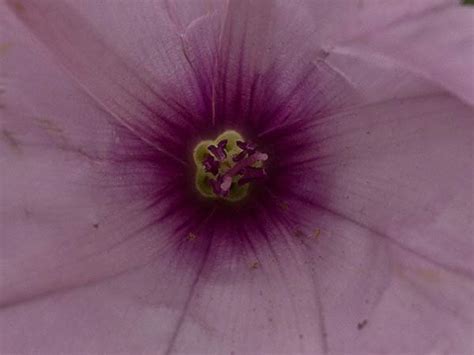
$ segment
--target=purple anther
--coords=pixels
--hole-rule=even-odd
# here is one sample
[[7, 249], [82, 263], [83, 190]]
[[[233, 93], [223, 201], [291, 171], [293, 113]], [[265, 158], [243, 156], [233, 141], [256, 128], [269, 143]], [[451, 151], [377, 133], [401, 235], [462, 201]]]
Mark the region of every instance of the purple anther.
[[229, 196], [234, 180], [238, 180], [240, 186], [265, 177], [266, 172], [262, 165], [268, 159], [268, 155], [257, 150], [254, 144], [241, 141], [236, 142], [238, 146], [242, 151], [231, 158], [233, 162], [228, 162], [226, 149], [228, 140], [222, 140], [216, 144], [208, 147], [209, 153], [202, 162], [206, 172], [212, 173], [214, 177], [209, 179], [209, 184], [216, 197], [225, 198]]
[[251, 154], [255, 152], [257, 147], [254, 143], [249, 142], [237, 141], [236, 143], [238, 147], [249, 154]]
[[245, 158], [248, 155], [247, 152], [243, 151], [233, 157], [232, 159], [234, 162], [238, 162]]
[[233, 161], [236, 162], [240, 161], [246, 157], [252, 154], [256, 151], [256, 145], [252, 143], [249, 143], [241, 141], [237, 141], [236, 143], [238, 147], [243, 151], [233, 157]]
[[222, 161], [226, 159], [227, 155], [227, 154], [225, 150], [228, 140], [222, 140], [216, 145], [218, 146], [212, 145], [211, 144], [208, 148], [209, 151], [214, 155], [217, 160], [218, 161]]
[[266, 171], [264, 168], [250, 167], [246, 167], [239, 172], [242, 176], [238, 183], [239, 185], [243, 185], [250, 182], [263, 178], [267, 176]]
[[222, 191], [220, 187], [219, 181], [218, 180], [220, 179], [211, 179], [213, 180], [209, 180], [209, 184], [210, 184], [214, 193], [218, 196], [222, 196]]
[[213, 158], [214, 157], [208, 154], [204, 160], [203, 163], [204, 168], [206, 172], [209, 172], [213, 174], [213, 175], [217, 175], [219, 170], [219, 162]]

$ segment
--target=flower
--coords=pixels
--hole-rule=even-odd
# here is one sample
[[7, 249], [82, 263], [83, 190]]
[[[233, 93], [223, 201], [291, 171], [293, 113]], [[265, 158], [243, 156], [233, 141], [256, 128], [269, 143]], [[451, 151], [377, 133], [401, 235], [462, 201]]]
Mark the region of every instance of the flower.
[[469, 353], [473, 321], [472, 206], [472, 105], [474, 101], [472, 58], [472, 10], [450, 1], [273, 1], [269, 0], [191, 1], [99, 1], [7, 0], [1, 7], [2, 32], [2, 231], [1, 350], [6, 353], [286, 353], [357, 353]]

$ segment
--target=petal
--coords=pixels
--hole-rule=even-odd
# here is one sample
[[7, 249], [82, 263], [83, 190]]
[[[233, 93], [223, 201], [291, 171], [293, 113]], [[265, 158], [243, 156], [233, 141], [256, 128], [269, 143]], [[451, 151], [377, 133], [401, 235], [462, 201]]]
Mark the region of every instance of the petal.
[[424, 258], [447, 269], [472, 278], [472, 197], [472, 109], [449, 96], [437, 95], [406, 99], [398, 99], [354, 108], [320, 121], [315, 126], [315, 134], [321, 141], [317, 159], [310, 162], [316, 165], [314, 177], [307, 176], [306, 183], [301, 183], [306, 197], [319, 202], [322, 207], [332, 211], [393, 241]]
[[292, 245], [281, 241], [281, 236], [270, 233], [269, 236], [280, 240], [268, 240], [268, 244], [260, 246], [253, 251], [250, 244], [243, 253], [228, 250], [225, 245], [213, 244], [198, 278], [192, 288], [187, 290], [189, 299], [180, 311], [180, 318], [173, 325], [173, 337], [168, 340], [167, 350], [179, 353], [232, 353], [263, 353], [322, 352], [324, 348], [322, 337], [323, 330], [319, 321], [318, 302], [314, 296], [315, 286], [308, 273], [305, 273], [303, 260], [298, 260]]
[[[7, 302], [28, 293], [75, 285], [85, 286], [63, 294], [7, 308], [2, 315], [2, 352], [68, 352], [108, 353], [179, 352], [283, 352], [372, 351], [425, 352], [432, 349], [454, 352], [466, 349], [466, 342], [449, 343], [469, 333], [472, 323], [470, 314], [463, 330], [458, 315], [470, 306], [466, 296], [473, 292], [468, 286], [460, 296], [448, 288], [458, 290], [464, 285], [454, 273], [471, 275], [462, 263], [471, 260], [451, 245], [453, 240], [467, 250], [471, 250], [467, 240], [469, 216], [463, 216], [473, 209], [462, 193], [470, 186], [464, 176], [472, 165], [469, 110], [448, 96], [425, 101], [423, 97], [354, 108], [317, 122], [320, 136], [324, 138], [318, 189], [325, 203], [309, 218], [327, 239], [312, 246], [293, 240], [290, 232], [278, 223], [268, 234], [268, 243], [255, 250], [249, 244], [242, 254], [214, 242], [210, 233], [196, 243], [187, 243], [180, 254], [159, 255], [154, 263], [149, 263], [157, 247], [133, 232], [149, 222], [144, 214], [139, 220], [128, 212], [138, 207], [114, 202], [112, 217], [101, 222], [97, 233], [82, 238], [82, 218], [64, 247], [64, 231], [71, 223], [63, 218], [78, 215], [75, 209], [90, 211], [102, 197], [100, 189], [79, 189], [87, 181], [88, 167], [63, 152], [41, 156], [36, 147], [27, 150], [29, 159], [24, 169], [18, 165], [8, 177], [9, 185], [18, 180], [27, 193], [37, 199], [39, 211], [54, 192], [65, 199], [49, 208], [50, 218], [59, 221], [59, 232], [49, 233], [52, 243], [39, 247], [32, 238], [45, 232], [28, 233], [29, 224], [21, 220], [15, 228], [25, 228], [17, 234], [30, 236], [26, 245], [49, 253], [41, 259], [27, 252], [15, 256], [8, 277], [17, 281], [7, 295]], [[149, 266], [95, 285], [89, 283], [104, 277], [143, 263]], [[399, 343], [376, 341], [388, 323]], [[9, 132], [2, 141], [15, 154], [16, 131]], [[442, 282], [426, 285], [433, 272], [441, 274]], [[394, 173], [387, 184], [378, 174], [386, 170]], [[403, 299], [409, 299], [418, 311], [416, 319]], [[438, 172], [439, 160], [454, 171]], [[147, 229], [147, 236], [161, 236], [164, 231]], [[244, 63], [258, 72], [262, 67], [251, 60]], [[7, 201], [24, 201], [13, 190]], [[372, 139], [366, 137], [365, 124], [373, 128]], [[370, 190], [361, 186], [359, 178], [372, 183]], [[434, 235], [433, 245], [426, 245], [426, 235]], [[15, 240], [9, 237], [7, 250], [12, 250]], [[445, 136], [446, 130], [456, 136], [453, 141]], [[410, 240], [399, 238], [403, 232], [409, 233]], [[193, 251], [202, 258], [187, 259]], [[36, 286], [37, 280], [47, 280], [46, 285]], [[407, 185], [392, 186], [406, 178]], [[16, 157], [5, 161], [8, 165], [16, 163]], [[403, 118], [399, 118], [400, 106], [405, 108]], [[450, 115], [456, 115], [456, 123], [449, 122]], [[301, 189], [315, 186], [313, 180]], [[406, 231], [399, 227], [408, 220]], [[26, 272], [17, 277], [15, 269]], [[428, 296], [416, 293], [421, 288]], [[434, 290], [443, 296], [433, 297]], [[354, 210], [354, 206], [367, 209]]]
[[[218, 58], [218, 82], [223, 83], [221, 87], [215, 88], [216, 96], [224, 95], [220, 116], [228, 118], [233, 115], [248, 117], [255, 114], [254, 102], [266, 102], [274, 91], [292, 93], [310, 73], [308, 67], [310, 63], [327, 64], [340, 75], [362, 91], [370, 102], [394, 96], [409, 96], [413, 94], [430, 93], [436, 90], [435, 85], [397, 64], [381, 61], [376, 58], [363, 59], [351, 57], [349, 63], [343, 63], [335, 56], [344, 57], [342, 61], [347, 61], [347, 54], [335, 53], [332, 49], [335, 43], [378, 30], [388, 25], [419, 14], [451, 7], [455, 2], [448, 0], [411, 2], [407, 1], [386, 3], [376, 2], [321, 1], [315, 2], [280, 2], [271, 0], [255, 2], [249, 1], [230, 1], [227, 15], [223, 30]], [[219, 118], [219, 104], [217, 103], [217, 115]]]
[[311, 22], [314, 27], [314, 35], [318, 37], [320, 43], [324, 46], [329, 46], [341, 41], [345, 41], [364, 34], [376, 32], [390, 24], [395, 23], [407, 18], [417, 18], [420, 14], [441, 8], [445, 8], [459, 4], [458, 0], [421, 0], [414, 2], [409, 0], [389, 1], [385, 0], [379, 1], [369, 1], [365, 0], [357, 1], [333, 0], [328, 0], [310, 1], [304, 0], [296, 4], [296, 6], [306, 5], [306, 10], [311, 18]]
[[[162, 352], [195, 353], [321, 353], [372, 352], [393, 354], [439, 352], [461, 353], [467, 349], [472, 316], [468, 311], [473, 290], [471, 284], [399, 249], [389, 241], [348, 221], [318, 209], [313, 215], [313, 223], [321, 232], [317, 235], [291, 235], [278, 221], [269, 235], [267, 245], [253, 252], [250, 247], [245, 253], [232, 253], [222, 245], [211, 243], [212, 235], [191, 242], [178, 254], [164, 255], [147, 266], [111, 280], [8, 309], [3, 312], [3, 350], [13, 352], [35, 352], [140, 353]], [[208, 248], [200, 263], [189, 265], [186, 249]]]
[[[273, 90], [280, 90], [287, 95], [300, 84], [319, 48], [318, 44], [307, 40], [311, 35], [310, 29], [306, 25], [308, 20], [300, 7], [293, 6], [291, 2], [280, 3], [271, 0], [257, 1], [239, 1], [231, 0], [229, 6], [222, 33], [217, 61], [216, 107], [217, 117], [227, 118], [234, 116], [245, 119], [258, 115], [253, 112], [258, 103], [265, 102], [265, 98], [273, 94]], [[278, 85], [277, 89], [273, 88]]]
[[[327, 338], [328, 353], [381, 353], [385, 354], [468, 353], [472, 345], [469, 335], [473, 328], [474, 313], [471, 304], [474, 288], [472, 280], [456, 272], [451, 272], [434, 262], [430, 262], [409, 250], [402, 248], [391, 240], [320, 207], [308, 215], [308, 223], [301, 225], [301, 230], [309, 232], [298, 234], [298, 238], [304, 243], [308, 255], [307, 264], [318, 283], [318, 295], [322, 310], [320, 321], [324, 321]], [[316, 226], [318, 234], [312, 233]]]
[[467, 7], [454, 7], [426, 13], [424, 16], [411, 18], [388, 27], [382, 31], [375, 32], [334, 48], [334, 52], [365, 58], [373, 58], [378, 61], [393, 62], [433, 82], [456, 95], [468, 103], [474, 104], [474, 72], [471, 64], [474, 57], [474, 41], [472, 37], [474, 17], [474, 10]]
[[[380, 269], [369, 269], [375, 259], [380, 262], [386, 260], [368, 243], [353, 243], [342, 249], [343, 243], [323, 248], [324, 260], [308, 258], [301, 248], [302, 244], [278, 223], [271, 231], [266, 245], [253, 251], [250, 244], [239, 254], [223, 245], [213, 242], [212, 235], [190, 242], [184, 249], [207, 247], [207, 251], [198, 264], [188, 262], [185, 252], [161, 257], [147, 267], [109, 281], [6, 310], [4, 320], [21, 326], [1, 330], [5, 334], [4, 349], [12, 352], [31, 351], [60, 353], [67, 351], [95, 353], [105, 352], [146, 353], [155, 352], [204, 353], [324, 353], [329, 349], [328, 340], [339, 342], [338, 333], [327, 330], [324, 315], [332, 325], [340, 319], [332, 318], [331, 309], [338, 309], [329, 304], [330, 309], [322, 309], [320, 294], [331, 300], [342, 289], [352, 294], [351, 301], [352, 306], [366, 299], [379, 299], [373, 282], [375, 277], [379, 286], [385, 283]], [[368, 307], [364, 302], [362, 307], [358, 306], [349, 322], [351, 328], [355, 329], [360, 310]], [[358, 270], [353, 268], [352, 259], [344, 263], [343, 253], [357, 259]], [[337, 288], [329, 292], [334, 276], [338, 279]], [[47, 343], [42, 340], [49, 334], [58, 334]], [[27, 329], [20, 334], [18, 328]], [[337, 252], [332, 255], [326, 251]]]
[[473, 331], [474, 315], [472, 304], [474, 289], [472, 280], [451, 272], [435, 264], [427, 262], [415, 255], [395, 247], [391, 249], [392, 271], [390, 282], [384, 293], [383, 297], [373, 309], [364, 329], [365, 333], [361, 331], [361, 335], [353, 345], [355, 349], [361, 348], [370, 353], [413, 353], [417, 354], [430, 353], [437, 353], [468, 354], [472, 349], [473, 343], [470, 335]]
[[197, 20], [205, 16], [216, 12], [221, 13], [225, 12], [227, 4], [227, 0], [202, 0], [198, 1], [194, 0], [177, 1], [169, 0], [165, 2], [170, 17], [179, 29], [181, 33], [185, 33], [188, 28]]
[[0, 347], [4, 353], [46, 353], [50, 354], [73, 353], [99, 354], [104, 353], [123, 353], [127, 354], [146, 353], [163, 353], [167, 342], [171, 335], [173, 323], [179, 318], [179, 310], [186, 298], [188, 288], [195, 278], [196, 271], [182, 255], [173, 253], [157, 257], [145, 266], [98, 283], [88, 285], [27, 302], [3, 309], [0, 325], [2, 340]]
[[[171, 124], [166, 120], [173, 116], [176, 124], [186, 125], [190, 112], [194, 113], [202, 109], [204, 105], [200, 96], [191, 94], [200, 92], [192, 89], [196, 84], [181, 48], [181, 41], [175, 27], [163, 9], [163, 3], [140, 2], [140, 6], [117, 7], [115, 2], [102, 3], [108, 7], [100, 11], [91, 12], [91, 22], [81, 16], [81, 11], [64, 2], [44, 1], [13, 0], [8, 2], [17, 16], [38, 39], [43, 42], [60, 63], [88, 94], [92, 97], [120, 123], [149, 144], [164, 154], [179, 160], [174, 153], [163, 147], [166, 141], [172, 141], [173, 137], [163, 137], [158, 133]], [[114, 17], [102, 16], [105, 14], [123, 14], [140, 17], [140, 22], [126, 21], [122, 23], [140, 23], [143, 27], [131, 29], [122, 26], [120, 31], [114, 30], [120, 22], [114, 22]], [[108, 37], [101, 33], [114, 33], [114, 38], [123, 40], [107, 44]], [[171, 83], [183, 83], [181, 94]], [[136, 43], [135, 38], [143, 38], [144, 43]], [[146, 63], [138, 61], [139, 58], [148, 58]], [[123, 52], [136, 54], [132, 58]], [[145, 47], [142, 51], [136, 49]], [[164, 19], [157, 19], [158, 15]]]
[[1, 123], [0, 145], [1, 197], [0, 212], [1, 216], [2, 276], [0, 303], [5, 306], [57, 291], [79, 286], [123, 272], [146, 262], [146, 255], [154, 257], [160, 246], [155, 241], [151, 247], [146, 236], [157, 231], [146, 227], [150, 222], [150, 215], [140, 213], [144, 208], [134, 196], [137, 186], [121, 186], [115, 175], [115, 182], [108, 177], [110, 151], [117, 139], [117, 130], [109, 115], [98, 107], [95, 102], [70, 80], [21, 26], [8, 15], [2, 29], [2, 43], [8, 44], [0, 55], [2, 72]]
[[363, 57], [346, 53], [340, 53], [335, 51], [325, 52], [324, 54], [315, 61], [315, 65], [322, 62], [347, 81], [359, 95], [360, 102], [373, 103], [384, 101], [396, 98], [405, 98], [414, 97], [422, 95], [433, 95], [444, 91], [439, 86], [393, 61], [387, 60], [383, 60], [378, 56], [369, 56]]

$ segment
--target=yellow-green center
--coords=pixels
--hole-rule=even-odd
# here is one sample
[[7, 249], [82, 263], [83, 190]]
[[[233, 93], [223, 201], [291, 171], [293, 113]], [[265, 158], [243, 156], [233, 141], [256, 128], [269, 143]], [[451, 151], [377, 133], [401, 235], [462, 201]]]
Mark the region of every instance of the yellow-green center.
[[247, 196], [249, 189], [249, 183], [254, 180], [260, 179], [266, 175], [263, 163], [268, 157], [266, 154], [258, 152], [253, 144], [248, 144], [238, 132], [232, 130], [228, 130], [221, 134], [214, 140], [209, 140], [201, 141], [194, 149], [193, 156], [196, 167], [196, 171], [195, 184], [197, 189], [202, 196], [213, 199], [221, 199], [233, 202], [241, 200]]

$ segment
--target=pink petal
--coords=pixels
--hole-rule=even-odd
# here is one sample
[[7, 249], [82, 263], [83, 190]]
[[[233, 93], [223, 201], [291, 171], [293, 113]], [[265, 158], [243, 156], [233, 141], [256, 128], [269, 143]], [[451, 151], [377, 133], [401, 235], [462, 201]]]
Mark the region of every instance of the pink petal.
[[[161, 255], [146, 266], [107, 280], [47, 297], [4, 309], [2, 313], [1, 329], [2, 333], [2, 352], [19, 353], [46, 353], [50, 354], [71, 353], [123, 353], [127, 354], [164, 352], [187, 295], [187, 292], [195, 277], [196, 271], [180, 254]], [[188, 247], [196, 247], [193, 243]], [[183, 292], [175, 292], [178, 288]]]
[[322, 201], [323, 207], [393, 241], [400, 246], [447, 269], [469, 277], [473, 277], [472, 256], [472, 181], [472, 109], [449, 96], [436, 95], [404, 99], [395, 99], [379, 103], [354, 108], [328, 118], [320, 122], [315, 129], [323, 137], [327, 137], [320, 147], [321, 158], [317, 161], [319, 172], [313, 182], [323, 187], [314, 199]]
[[[63, 289], [80, 286], [124, 271], [146, 262], [146, 255], [153, 258], [160, 246], [154, 243], [157, 248], [144, 253], [148, 242], [143, 230], [151, 221], [136, 211], [142, 207], [129, 197], [135, 186], [119, 186], [117, 181], [112, 183], [104, 173], [108, 165], [109, 151], [117, 139], [116, 128], [109, 115], [102, 110], [53, 63], [40, 45], [31, 40], [31, 36], [10, 17], [6, 17], [2, 34], [2, 43], [8, 44], [1, 56], [3, 89], [1, 106], [0, 164], [2, 201], [0, 205], [2, 253], [2, 288], [0, 302], [4, 306]], [[147, 228], [146, 232], [153, 234], [153, 229]], [[169, 241], [163, 239], [164, 246]]]
[[418, 354], [433, 353], [438, 354], [442, 353], [461, 354], [471, 352], [473, 344], [471, 338], [474, 315], [472, 304], [472, 298], [474, 294], [472, 279], [466, 278], [456, 273], [449, 272], [444, 268], [432, 263], [427, 262], [418, 256], [395, 247], [390, 250], [392, 270], [389, 284], [385, 290], [384, 295], [373, 309], [365, 329], [353, 345], [353, 349], [365, 349], [360, 352], [375, 353], [411, 353]]
[[[321, 303], [320, 320], [324, 325], [328, 353], [379, 353], [388, 354], [411, 353], [415, 354], [436, 353], [464, 353], [469, 351], [471, 344], [468, 334], [472, 331], [473, 312], [470, 304], [474, 289], [470, 279], [420, 257], [415, 253], [400, 247], [384, 236], [373, 232], [322, 208], [313, 212], [306, 226], [301, 226], [303, 232], [307, 228], [307, 234], [297, 235], [307, 249], [308, 257], [305, 262], [311, 269], [318, 288], [317, 296]], [[317, 235], [312, 231], [317, 227]]]
[[[18, 187], [5, 192], [2, 220], [8, 220], [2, 242], [11, 254], [2, 255], [2, 299], [4, 306], [1, 325], [1, 352], [154, 353], [158, 352], [273, 353], [460, 353], [470, 351], [469, 337], [472, 329], [472, 201], [467, 191], [472, 191], [472, 109], [445, 95], [432, 96], [439, 91], [428, 82], [410, 77], [404, 69], [372, 86], [373, 71], [366, 81], [354, 71], [354, 53], [332, 53], [315, 67], [329, 79], [335, 70], [351, 78], [364, 99], [363, 105], [350, 107], [315, 122], [314, 137], [322, 137], [318, 173], [301, 185], [300, 192], [309, 196], [319, 190], [320, 205], [293, 207], [289, 213], [307, 214], [301, 232], [287, 229], [282, 221], [273, 221], [266, 244], [234, 250], [212, 238], [212, 232], [180, 246], [177, 253], [165, 253], [169, 242], [166, 224], [153, 229], [148, 214], [130, 213], [142, 207], [130, 203], [134, 188], [119, 186], [110, 193], [95, 179], [103, 166], [100, 159], [115, 140], [107, 114], [99, 110], [42, 57], [34, 67], [27, 58], [38, 54], [36, 49], [12, 51], [7, 67], [14, 79], [6, 94], [7, 122], [1, 143], [6, 184]], [[181, 79], [192, 86], [187, 75], [175, 78], [172, 68], [175, 50], [184, 48], [193, 60], [208, 60], [216, 37], [201, 47], [192, 42], [221, 21], [198, 6], [196, 15], [179, 16], [159, 30], [170, 46], [156, 54], [153, 46], [136, 43], [142, 25], [161, 26], [153, 3], [128, 9], [143, 21], [120, 29], [121, 15], [109, 23], [98, 10], [90, 12], [90, 27], [66, 7], [59, 18], [85, 29], [81, 35], [63, 25], [64, 39], [50, 30], [61, 23], [40, 2], [23, 2], [26, 13], [19, 14], [81, 84], [87, 87], [93, 98], [129, 128], [141, 117], [139, 127], [146, 127], [152, 117], [119, 83], [139, 91], [144, 102], [158, 98], [143, 86], [149, 72], [164, 80], [149, 86], [158, 91], [162, 84]], [[306, 31], [296, 40], [282, 15], [276, 32], [270, 22], [260, 23], [255, 9], [274, 9], [269, 2], [231, 2], [223, 36], [236, 42], [255, 40], [243, 52], [223, 46], [217, 53], [233, 81], [226, 84], [230, 94], [251, 92], [253, 75], [271, 71], [270, 60], [276, 57], [275, 68], [287, 66], [301, 74], [315, 61], [311, 55], [303, 66], [291, 57], [279, 56], [287, 50], [301, 47]], [[116, 55], [100, 57], [102, 44], [92, 27], [116, 37]], [[293, 87], [298, 78], [282, 75], [281, 92]], [[76, 2], [72, 5], [87, 14], [97, 3]], [[69, 40], [89, 48], [85, 57], [68, 45]], [[136, 73], [120, 63], [121, 58], [140, 64]], [[379, 90], [401, 78], [407, 79], [400, 88]], [[193, 97], [184, 104], [199, 112], [199, 98]], [[360, 68], [368, 71], [371, 58], [359, 60]], [[275, 44], [269, 51], [257, 43], [268, 40]], [[32, 129], [39, 115], [48, 117], [39, 127]], [[177, 33], [183, 33], [183, 47], [175, 43]], [[252, 74], [238, 82], [240, 69]], [[104, 60], [113, 66], [89, 67]], [[211, 69], [198, 74], [205, 78], [215, 74]], [[109, 93], [101, 86], [103, 81], [114, 90]], [[148, 132], [143, 129], [137, 135], [146, 140]], [[40, 14], [49, 20], [47, 24], [35, 17]], [[380, 72], [390, 71], [380, 61]], [[104, 278], [123, 273], [112, 280]], [[28, 12], [38, 6], [39, 13]]]
[[[163, 3], [141, 2], [139, 7], [135, 2], [127, 11], [118, 12], [129, 17], [138, 17], [139, 21], [115, 22], [114, 17], [102, 16], [116, 6], [115, 2], [102, 3], [104, 9], [93, 4], [96, 11], [91, 11], [91, 22], [100, 14], [99, 24], [104, 33], [113, 33], [117, 49], [108, 44], [106, 34], [103, 38], [90, 22], [85, 19], [73, 6], [63, 2], [45, 1], [12, 0], [8, 2], [18, 17], [38, 39], [44, 43], [59, 62], [88, 94], [117, 120], [121, 124], [149, 144], [168, 155], [174, 154], [162, 146], [164, 142], [156, 141], [152, 135], [165, 126], [163, 117], [176, 116], [176, 111], [184, 107], [191, 112], [200, 111], [201, 97], [188, 94], [200, 91], [190, 89], [196, 85], [190, 74], [190, 68], [182, 53], [180, 37], [171, 21], [161, 20], [157, 16], [168, 18]], [[179, 98], [189, 98], [192, 100], [176, 102], [177, 93], [170, 94], [176, 89], [171, 83], [190, 83], [180, 86], [185, 88], [188, 95], [180, 95]], [[122, 23], [139, 24], [140, 27], [126, 28]], [[123, 52], [138, 54], [133, 59]], [[138, 44], [135, 38], [141, 38], [143, 42]], [[147, 62], [137, 61], [141, 58], [147, 58]], [[124, 2], [127, 7], [132, 2]], [[157, 35], [161, 39], [158, 46]], [[146, 37], [142, 34], [147, 34], [152, 37]]]
[[424, 95], [431, 95], [440, 93], [444, 90], [434, 83], [430, 81], [400, 65], [389, 60], [383, 60], [378, 56], [370, 56], [362, 57], [348, 53], [341, 53], [333, 51], [324, 53], [321, 57], [316, 60], [314, 64], [323, 63], [337, 73], [348, 82], [359, 95], [360, 100], [359, 104], [363, 102], [368, 103], [372, 103], [399, 98], [406, 98]]
[[[269, 235], [268, 247], [235, 255], [217, 244], [209, 244], [208, 252], [198, 265], [191, 267], [181, 255], [163, 256], [148, 266], [112, 280], [6, 310], [3, 314], [4, 324], [13, 323], [17, 326], [2, 329], [4, 350], [15, 352], [35, 352], [142, 353], [156, 352], [225, 353], [322, 353], [367, 352], [390, 353], [462, 352], [468, 348], [469, 328], [463, 325], [472, 321], [472, 314], [459, 312], [468, 309], [473, 289], [463, 279], [403, 251], [389, 241], [333, 214], [319, 211], [314, 215], [313, 227], [319, 227], [318, 235], [294, 235], [277, 226]], [[203, 239], [189, 242], [187, 248], [195, 248]], [[453, 338], [466, 340], [453, 342]]]
[[[301, 239], [276, 225], [269, 235], [267, 247], [254, 251], [250, 248], [243, 253], [231, 253], [224, 246], [211, 242], [211, 234], [190, 243], [185, 247], [191, 249], [203, 242], [210, 247], [199, 264], [189, 264], [181, 255], [163, 256], [146, 267], [106, 282], [22, 305], [4, 311], [5, 324], [13, 321], [17, 326], [1, 330], [5, 336], [4, 349], [11, 352], [30, 351], [54, 353], [68, 352], [109, 353], [119, 352], [132, 353], [166, 352], [209, 353], [295, 353], [322, 353], [341, 343], [340, 327], [347, 327], [357, 334], [357, 324], [379, 298], [385, 283], [384, 251], [370, 240], [353, 242], [346, 234], [347, 226], [333, 220], [321, 220], [320, 228], [324, 228], [327, 221], [332, 225], [330, 235], [326, 229], [321, 235], [322, 243], [316, 238], [308, 238], [306, 247]], [[343, 300], [350, 302], [346, 305], [335, 307], [329, 303]], [[338, 325], [334, 313], [344, 316], [343, 323]], [[347, 299], [341, 291], [351, 295]], [[49, 342], [43, 341], [47, 335]], [[349, 317], [346, 312], [352, 310]]]
[[[218, 77], [216, 91], [225, 93], [223, 106], [231, 114], [243, 110], [242, 115], [247, 116], [252, 114], [251, 107], [254, 102], [260, 100], [271, 90], [281, 92], [289, 96], [295, 88], [300, 86], [311, 63], [312, 58], [316, 57], [320, 47], [318, 42], [309, 40], [315, 38], [306, 13], [292, 2], [278, 2], [270, 0], [255, 1], [245, 0], [241, 1], [230, 0], [228, 10], [220, 42], [220, 48], [217, 65]], [[226, 111], [222, 114], [226, 117]]]
[[314, 34], [323, 46], [330, 46], [336, 43], [354, 38], [367, 33], [376, 33], [388, 25], [409, 18], [418, 18], [420, 14], [434, 10], [459, 5], [459, 1], [455, 0], [421, 0], [415, 1], [407, 0], [389, 1], [391, 0], [372, 1], [363, 0], [357, 1], [335, 0], [320, 0], [316, 1], [304, 0], [301, 2], [293, 2], [303, 9], [299, 11], [308, 11], [307, 16], [311, 18], [310, 22], [314, 28]]
[[469, 7], [455, 7], [448, 9], [428, 12], [424, 16], [411, 18], [383, 29], [334, 48], [334, 52], [365, 58], [378, 59], [379, 61], [392, 62], [428, 79], [443, 88], [448, 90], [470, 104], [474, 104], [474, 72], [471, 67], [474, 59], [474, 41], [473, 36], [474, 10]]

